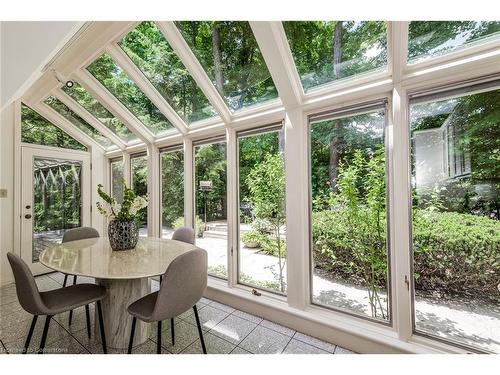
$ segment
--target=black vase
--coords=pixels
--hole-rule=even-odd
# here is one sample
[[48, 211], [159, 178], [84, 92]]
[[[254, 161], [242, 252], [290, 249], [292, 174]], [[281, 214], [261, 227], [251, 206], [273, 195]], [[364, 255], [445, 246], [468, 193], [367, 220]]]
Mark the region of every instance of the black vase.
[[108, 226], [108, 236], [110, 245], [113, 250], [118, 251], [132, 249], [136, 246], [138, 241], [139, 235], [139, 228], [137, 224], [134, 220], [130, 221], [125, 221], [111, 220]]

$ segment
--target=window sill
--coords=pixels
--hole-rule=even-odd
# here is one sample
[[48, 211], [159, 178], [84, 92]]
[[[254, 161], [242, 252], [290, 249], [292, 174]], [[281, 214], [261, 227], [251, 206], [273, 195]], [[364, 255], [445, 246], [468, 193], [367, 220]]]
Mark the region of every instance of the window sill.
[[310, 305], [304, 310], [297, 309], [289, 306], [286, 300], [281, 297], [263, 293], [259, 296], [255, 296], [246, 288], [237, 287], [233, 288], [228, 287], [226, 281], [209, 278], [206, 297], [258, 316], [286, 326], [298, 331], [359, 353], [378, 353], [382, 354], [401, 353], [468, 353], [462, 349], [450, 345], [414, 335], [407, 342], [400, 339], [392, 327], [382, 325], [336, 312], [323, 309], [314, 305]]

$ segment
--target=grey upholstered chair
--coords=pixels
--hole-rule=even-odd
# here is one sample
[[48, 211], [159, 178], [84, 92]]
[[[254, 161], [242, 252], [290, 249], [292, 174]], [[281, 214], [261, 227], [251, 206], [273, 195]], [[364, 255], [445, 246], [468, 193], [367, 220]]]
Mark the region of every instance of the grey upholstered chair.
[[195, 232], [193, 228], [189, 227], [182, 227], [175, 230], [172, 236], [172, 240], [175, 240], [187, 243], [192, 244], [194, 245], [195, 241]]
[[[67, 230], [63, 233], [62, 243], [63, 243], [85, 239], [92, 238], [96, 238], [100, 237], [99, 232], [95, 229], [91, 227], [80, 227]], [[73, 309], [69, 313], [69, 320], [68, 322], [70, 326], [72, 322]], [[63, 285], [63, 287], [66, 287], [68, 276], [69, 275], [65, 274]], [[73, 285], [75, 285], [77, 280], [77, 276], [73, 274]], [[87, 320], [89, 320], [89, 316], [88, 305], [86, 308]], [[90, 330], [88, 333], [90, 339]]]
[[207, 251], [200, 249], [194, 249], [175, 258], [166, 270], [159, 291], [153, 293], [145, 296], [131, 304], [128, 308], [128, 312], [133, 316], [132, 326], [128, 350], [129, 355], [132, 351], [136, 321], [139, 319], [147, 323], [158, 322], [157, 333], [157, 353], [161, 354], [161, 342], [162, 320], [171, 319], [192, 308], [193, 308], [203, 352], [206, 355], [206, 349], [196, 304], [201, 298], [207, 286]]
[[[101, 301], [106, 295], [106, 288], [93, 284], [80, 284], [44, 292], [39, 292], [36, 282], [27, 264], [19, 257], [9, 252], [7, 256], [13, 272], [15, 280], [16, 290], [19, 302], [23, 309], [34, 316], [23, 349], [23, 354], [26, 354], [29, 346], [38, 317], [41, 315], [46, 315], [45, 323], [38, 353], [43, 353], [48, 333], [50, 321], [54, 315], [68, 311], [81, 306], [86, 306], [87, 310], [90, 303], [96, 302], [98, 313], [103, 352], [107, 353], [106, 341], [103, 323]], [[87, 314], [87, 331], [90, 331], [90, 322]]]
[[[195, 245], [195, 232], [193, 228], [189, 227], [182, 227], [175, 230], [172, 236], [172, 240], [174, 240], [191, 244]], [[172, 318], [170, 324], [171, 322], [171, 329], [172, 345], [175, 345], [174, 319], [175, 318]], [[160, 276], [160, 284], [162, 281], [162, 276]]]

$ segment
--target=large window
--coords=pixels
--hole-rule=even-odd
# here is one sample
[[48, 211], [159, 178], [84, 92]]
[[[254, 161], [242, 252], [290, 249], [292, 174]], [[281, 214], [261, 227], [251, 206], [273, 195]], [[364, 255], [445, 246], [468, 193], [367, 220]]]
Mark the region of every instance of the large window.
[[267, 101], [278, 97], [277, 91], [254, 36], [249, 23], [240, 21], [184, 21], [175, 23], [219, 92], [225, 100], [230, 110], [235, 111], [249, 106]]
[[373, 21], [289, 21], [283, 23], [297, 70], [300, 75], [304, 91], [325, 83], [383, 68], [387, 61], [387, 34], [385, 22]]
[[[148, 193], [148, 158], [146, 154], [140, 154], [138, 155], [133, 155], [130, 160], [131, 160], [131, 166], [132, 188], [135, 194], [143, 196]], [[147, 236], [148, 222], [148, 217], [147, 213], [148, 209], [155, 209], [148, 206], [147, 208], [143, 209], [138, 212], [138, 220], [140, 228], [139, 236]]]
[[105, 53], [87, 67], [88, 71], [105, 87], [133, 114], [155, 135], [159, 135], [174, 127], [170, 122], [141, 90], [137, 86], [128, 76], [112, 59], [108, 54]]
[[312, 302], [317, 304], [384, 321], [390, 320], [388, 280], [388, 235], [387, 226], [388, 208], [386, 196], [386, 175], [384, 139], [385, 111], [382, 104], [369, 111], [341, 116], [319, 116], [310, 120], [310, 147], [312, 251]]
[[162, 212], [161, 216], [162, 224], [162, 238], [171, 238], [175, 229], [185, 226], [184, 211], [184, 155], [182, 147], [162, 151], [160, 155], [161, 171], [161, 188]]
[[481, 93], [472, 93], [473, 88], [466, 94], [449, 93], [438, 97], [412, 99], [410, 107], [410, 120], [412, 143], [412, 217], [414, 288], [414, 329], [418, 332], [493, 352], [500, 352], [500, 294], [499, 290], [500, 270], [500, 89], [484, 92], [485, 88], [480, 86]]
[[118, 119], [110, 112], [98, 101], [89, 94], [78, 82], [74, 82], [73, 87], [69, 88], [66, 86], [63, 87], [63, 91], [70, 96], [105, 126], [118, 136], [125, 142], [137, 139], [137, 137]]
[[286, 293], [286, 232], [285, 197], [284, 140], [284, 134], [281, 125], [260, 132], [240, 133], [238, 137], [239, 207], [239, 228], [238, 281], [243, 284], [266, 289], [283, 294]]
[[111, 187], [112, 197], [120, 204], [123, 200], [123, 189], [124, 187], [122, 182], [124, 177], [123, 161], [124, 160], [121, 158], [110, 160], [111, 177], [110, 181], [111, 183]]
[[428, 58], [439, 56], [467, 46], [500, 37], [500, 22], [472, 21], [415, 21], [410, 23], [408, 39], [408, 61], [410, 64], [418, 62]]
[[55, 147], [71, 149], [87, 151], [87, 147], [83, 145], [40, 115], [29, 107], [24, 104], [21, 104], [21, 141], [27, 143], [43, 145]]
[[122, 48], [176, 112], [188, 123], [212, 117], [217, 114], [198, 86], [159, 30], [153, 22], [142, 22], [122, 39], [119, 44]]
[[74, 112], [58, 99], [52, 96], [50, 96], [43, 102], [52, 108], [72, 124], [88, 136], [93, 139], [99, 144], [105, 148], [109, 148], [112, 144], [110, 140], [90, 125], [78, 115]]
[[218, 140], [211, 143], [199, 144], [194, 147], [195, 170], [194, 174], [195, 206], [195, 216], [196, 244], [208, 252], [208, 266], [209, 274], [223, 278], [227, 278], [227, 247], [228, 241], [227, 236], [228, 232], [227, 215], [227, 178], [226, 145], [225, 140]]

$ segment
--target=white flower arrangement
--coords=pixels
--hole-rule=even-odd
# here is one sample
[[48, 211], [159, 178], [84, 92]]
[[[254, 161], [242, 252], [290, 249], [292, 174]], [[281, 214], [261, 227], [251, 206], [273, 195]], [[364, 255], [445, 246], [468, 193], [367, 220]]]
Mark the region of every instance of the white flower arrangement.
[[136, 196], [133, 190], [127, 187], [123, 179], [122, 178], [123, 192], [123, 200], [121, 204], [119, 203], [112, 197], [103, 191], [103, 187], [100, 183], [98, 186], [98, 195], [108, 204], [109, 208], [104, 208], [100, 202], [96, 203], [99, 212], [109, 220], [128, 221], [134, 220], [138, 212], [148, 206], [148, 196]]

